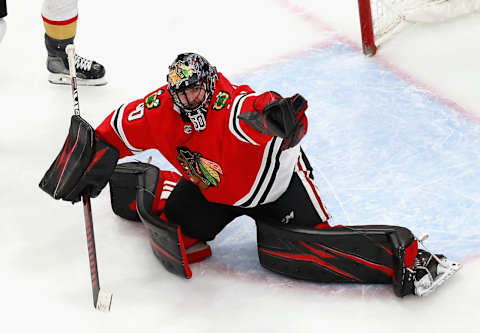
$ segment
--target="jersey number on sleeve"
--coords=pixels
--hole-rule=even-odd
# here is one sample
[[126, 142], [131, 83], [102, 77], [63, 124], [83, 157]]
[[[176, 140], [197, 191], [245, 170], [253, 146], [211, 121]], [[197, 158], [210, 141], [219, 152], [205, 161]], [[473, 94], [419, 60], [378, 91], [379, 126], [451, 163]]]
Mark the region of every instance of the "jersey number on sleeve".
[[127, 120], [130, 121], [131, 121], [142, 118], [144, 114], [144, 103], [142, 103], [138, 105], [135, 110], [134, 110], [128, 115]]

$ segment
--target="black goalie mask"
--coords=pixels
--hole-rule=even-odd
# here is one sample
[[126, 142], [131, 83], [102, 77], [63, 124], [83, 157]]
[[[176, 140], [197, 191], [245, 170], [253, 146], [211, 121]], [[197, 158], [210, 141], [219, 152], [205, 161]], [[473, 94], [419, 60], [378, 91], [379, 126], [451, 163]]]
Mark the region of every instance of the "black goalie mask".
[[167, 76], [168, 89], [173, 99], [175, 105], [188, 115], [192, 115], [201, 111], [206, 112], [207, 106], [210, 102], [215, 89], [215, 85], [218, 77], [216, 68], [209, 63], [204, 57], [194, 53], [181, 53], [169, 67], [169, 72]]

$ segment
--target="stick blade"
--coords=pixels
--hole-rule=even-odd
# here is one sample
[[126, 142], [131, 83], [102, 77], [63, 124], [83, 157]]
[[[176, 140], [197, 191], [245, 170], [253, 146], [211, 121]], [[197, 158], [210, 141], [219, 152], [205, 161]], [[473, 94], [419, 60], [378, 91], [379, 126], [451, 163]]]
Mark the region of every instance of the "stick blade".
[[95, 306], [97, 310], [104, 312], [109, 312], [110, 310], [113, 295], [110, 293], [105, 292], [101, 290], [100, 289], [98, 296], [96, 306]]

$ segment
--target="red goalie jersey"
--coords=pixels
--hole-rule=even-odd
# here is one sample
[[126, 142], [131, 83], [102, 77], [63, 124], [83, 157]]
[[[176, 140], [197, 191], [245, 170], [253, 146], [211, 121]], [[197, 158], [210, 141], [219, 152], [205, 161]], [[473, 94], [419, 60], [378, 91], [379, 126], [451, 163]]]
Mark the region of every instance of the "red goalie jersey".
[[257, 94], [247, 85], [238, 86], [232, 85], [220, 72], [214, 93], [204, 117], [185, 117], [174, 104], [166, 85], [156, 90], [142, 99], [123, 105], [111, 113], [96, 130], [97, 136], [115, 146], [119, 150], [121, 158], [151, 148], [159, 150], [166, 159], [187, 179], [198, 185], [206, 199], [212, 202], [245, 207], [251, 207], [274, 201], [287, 189], [300, 154], [300, 145], [285, 150], [281, 150], [282, 138], [263, 134], [238, 119], [239, 114], [253, 111], [253, 104], [264, 105], [275, 99], [271, 93]]

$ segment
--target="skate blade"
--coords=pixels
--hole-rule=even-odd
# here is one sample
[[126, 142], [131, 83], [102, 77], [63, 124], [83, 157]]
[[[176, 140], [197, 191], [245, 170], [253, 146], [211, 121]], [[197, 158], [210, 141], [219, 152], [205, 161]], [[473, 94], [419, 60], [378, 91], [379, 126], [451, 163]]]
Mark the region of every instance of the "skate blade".
[[[48, 79], [49, 82], [53, 84], [70, 85], [71, 85], [71, 79], [69, 75], [62, 74], [58, 74], [50, 73]], [[105, 78], [93, 79], [86, 79], [78, 78], [77, 76], [77, 85], [80, 86], [102, 86], [107, 84], [107, 82]]]
[[418, 296], [426, 296], [434, 291], [441, 285], [449, 279], [462, 267], [459, 263], [447, 260], [443, 261], [447, 266], [444, 273], [443, 273], [436, 278], [429, 287], [417, 287], [415, 290], [415, 294]]

